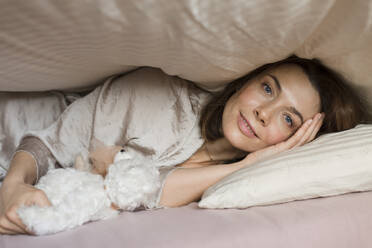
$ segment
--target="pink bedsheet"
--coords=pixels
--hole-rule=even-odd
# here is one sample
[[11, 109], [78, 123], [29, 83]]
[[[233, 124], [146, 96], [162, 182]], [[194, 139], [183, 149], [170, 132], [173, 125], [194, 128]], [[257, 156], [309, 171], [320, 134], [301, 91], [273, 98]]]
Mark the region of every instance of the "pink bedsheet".
[[372, 247], [372, 192], [362, 192], [324, 198], [313, 199], [269, 206], [253, 207], [246, 209], [226, 209], [222, 210], [200, 209], [195, 202], [181, 208], [163, 209], [148, 211], [124, 212], [117, 218], [105, 221], [90, 223], [73, 230], [53, 235], [40, 237], [0, 235], [0, 248], [26, 248], [66, 247], [73, 248], [82, 247], [97, 248], [108, 247], [112, 248], [121, 247], [158, 247], [175, 248], [190, 247], [217, 248], [221, 247], [290, 248], [368, 248]]

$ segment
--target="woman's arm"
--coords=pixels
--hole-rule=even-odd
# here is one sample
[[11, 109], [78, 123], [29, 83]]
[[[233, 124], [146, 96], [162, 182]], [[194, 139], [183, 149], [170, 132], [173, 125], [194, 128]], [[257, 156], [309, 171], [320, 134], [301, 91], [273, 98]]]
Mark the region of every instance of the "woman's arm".
[[159, 205], [171, 207], [176, 207], [188, 204], [191, 202], [199, 200], [205, 190], [229, 174], [245, 166], [248, 166], [274, 155], [307, 143], [314, 139], [322, 123], [322, 115], [317, 114], [314, 122], [307, 120], [297, 131], [294, 135], [287, 140], [282, 142], [265, 148], [249, 154], [242, 160], [238, 162], [229, 164], [213, 165], [205, 167], [195, 168], [191, 168], [186, 164], [181, 164], [179, 168], [175, 169], [165, 180], [160, 198]]
[[243, 167], [243, 165], [249, 163], [245, 159], [245, 163], [239, 162], [228, 164], [211, 165], [209, 166], [193, 168], [182, 168], [184, 167], [177, 168], [169, 175], [167, 177], [162, 190], [162, 193], [159, 204], [162, 206], [171, 207], [176, 207], [189, 204], [190, 203], [199, 200], [205, 190], [226, 176]]
[[35, 183], [37, 178], [36, 160], [27, 152], [19, 151], [14, 156], [11, 162], [9, 170], [0, 188], [0, 234], [5, 234], [30, 233], [17, 215], [16, 210], [23, 205], [30, 205], [35, 204], [41, 206], [47, 206], [51, 205], [47, 197], [44, 192], [31, 186], [31, 185]]

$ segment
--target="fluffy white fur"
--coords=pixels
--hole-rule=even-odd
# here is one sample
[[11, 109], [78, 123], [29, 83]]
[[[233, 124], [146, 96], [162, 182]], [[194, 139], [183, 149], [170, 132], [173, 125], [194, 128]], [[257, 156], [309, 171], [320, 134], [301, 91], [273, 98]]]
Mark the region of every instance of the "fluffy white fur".
[[104, 181], [107, 193], [111, 201], [119, 207], [119, 209], [132, 211], [140, 206], [144, 206], [146, 208], [154, 208], [156, 204], [156, 199], [155, 195], [156, 191], [160, 186], [158, 169], [148, 161], [142, 158], [138, 157], [131, 159], [124, 158], [128, 154], [119, 152], [115, 158], [115, 163], [110, 166]]
[[52, 203], [52, 207], [24, 206], [18, 209], [18, 214], [27, 227], [37, 235], [41, 235], [50, 234], [74, 228], [87, 222], [92, 221], [110, 218], [118, 215], [119, 212], [111, 208], [111, 203], [115, 204], [122, 210], [133, 210], [142, 205], [147, 208], [151, 208], [155, 207], [156, 201], [156, 192], [160, 186], [158, 169], [147, 160], [141, 157], [133, 155], [128, 151], [118, 153], [115, 157], [114, 163], [110, 166], [106, 177], [70, 168], [49, 170], [47, 174], [40, 179], [36, 187], [44, 191]]

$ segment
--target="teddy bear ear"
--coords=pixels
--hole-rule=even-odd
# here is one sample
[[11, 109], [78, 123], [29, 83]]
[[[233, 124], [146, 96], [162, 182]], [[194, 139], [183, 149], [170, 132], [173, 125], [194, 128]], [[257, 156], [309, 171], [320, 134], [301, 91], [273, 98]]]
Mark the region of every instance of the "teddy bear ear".
[[85, 171], [91, 171], [91, 167], [90, 163], [86, 162], [85, 161], [82, 155], [80, 153], [76, 158], [75, 160], [74, 167], [76, 170]]
[[100, 148], [102, 148], [106, 146], [102, 141], [94, 137], [91, 140], [89, 150], [92, 151], [96, 150]]

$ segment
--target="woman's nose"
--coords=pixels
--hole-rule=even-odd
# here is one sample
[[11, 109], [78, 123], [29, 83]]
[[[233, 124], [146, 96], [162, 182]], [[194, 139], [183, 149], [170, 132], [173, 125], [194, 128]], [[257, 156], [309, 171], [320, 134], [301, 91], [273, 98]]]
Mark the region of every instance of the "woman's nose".
[[271, 112], [272, 112], [270, 108], [266, 107], [262, 108], [258, 108], [254, 109], [254, 116], [255, 116], [257, 121], [261, 123], [262, 125], [267, 126], [269, 124]]

